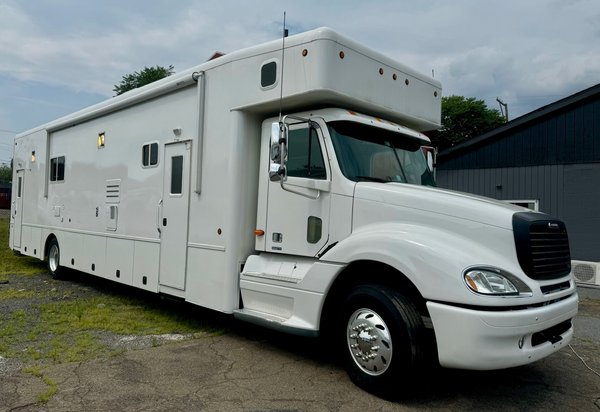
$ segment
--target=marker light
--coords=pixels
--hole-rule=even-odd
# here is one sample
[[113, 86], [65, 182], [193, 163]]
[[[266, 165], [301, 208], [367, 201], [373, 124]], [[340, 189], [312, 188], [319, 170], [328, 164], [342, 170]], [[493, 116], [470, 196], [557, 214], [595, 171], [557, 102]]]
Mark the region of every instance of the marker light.
[[98, 138], [97, 145], [98, 148], [101, 148], [105, 146], [105, 134], [106, 133], [102, 132], [98, 134]]

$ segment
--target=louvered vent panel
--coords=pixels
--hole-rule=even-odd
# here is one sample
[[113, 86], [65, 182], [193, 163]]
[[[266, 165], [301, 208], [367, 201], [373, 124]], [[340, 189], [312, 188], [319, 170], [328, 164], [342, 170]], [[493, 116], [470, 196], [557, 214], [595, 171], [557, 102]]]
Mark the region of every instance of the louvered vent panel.
[[120, 189], [121, 179], [112, 179], [106, 181], [106, 204], [113, 204], [120, 203]]

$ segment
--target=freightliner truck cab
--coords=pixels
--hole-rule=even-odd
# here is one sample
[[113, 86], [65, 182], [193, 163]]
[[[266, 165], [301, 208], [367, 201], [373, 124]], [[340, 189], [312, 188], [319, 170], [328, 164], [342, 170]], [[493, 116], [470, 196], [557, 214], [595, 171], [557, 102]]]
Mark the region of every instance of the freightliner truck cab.
[[422, 148], [430, 143], [425, 135], [392, 122], [344, 109], [324, 109], [266, 120], [263, 125], [257, 226], [265, 233], [257, 238], [256, 249], [262, 253], [249, 257], [240, 279], [245, 319], [301, 334], [320, 334], [331, 338], [343, 356], [351, 378], [362, 387], [377, 393], [387, 393], [419, 371], [426, 359], [437, 358], [443, 367], [483, 370], [512, 367], [533, 362], [567, 345], [573, 336], [572, 321], [577, 312], [578, 299], [571, 273], [568, 240], [564, 223], [549, 216], [495, 200], [436, 188], [433, 174]]

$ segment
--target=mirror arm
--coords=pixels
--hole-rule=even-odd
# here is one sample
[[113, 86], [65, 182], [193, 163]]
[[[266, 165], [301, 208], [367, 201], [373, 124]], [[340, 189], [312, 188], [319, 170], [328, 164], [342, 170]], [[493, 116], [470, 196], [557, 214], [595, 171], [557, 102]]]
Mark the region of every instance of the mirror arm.
[[312, 195], [298, 191], [292, 189], [285, 186], [284, 185], [284, 177], [282, 177], [280, 181], [280, 185], [283, 190], [292, 193], [308, 198], [314, 200], [318, 199], [320, 196], [321, 190], [317, 189], [315, 189], [316, 191], [316, 195]]

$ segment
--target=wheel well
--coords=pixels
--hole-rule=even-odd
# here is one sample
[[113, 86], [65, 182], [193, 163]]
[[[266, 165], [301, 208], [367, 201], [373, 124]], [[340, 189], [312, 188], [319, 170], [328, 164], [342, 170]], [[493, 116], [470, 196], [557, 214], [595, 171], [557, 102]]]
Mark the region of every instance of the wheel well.
[[415, 305], [424, 322], [426, 336], [424, 349], [428, 354], [426, 363], [430, 366], [439, 365], [437, 349], [437, 341], [431, 320], [426, 321], [430, 316], [426, 306], [426, 301], [413, 283], [403, 273], [392, 267], [380, 262], [367, 260], [352, 262], [338, 275], [327, 295], [320, 317], [320, 335], [326, 344], [333, 345], [332, 349], [336, 350], [336, 334], [339, 326], [338, 321], [341, 315], [342, 304], [347, 293], [355, 286], [366, 283], [383, 285], [394, 289], [403, 295]]
[[402, 273], [396, 269], [386, 264], [375, 261], [355, 261], [348, 265], [337, 277], [329, 291], [321, 314], [321, 330], [328, 330], [327, 321], [333, 321], [336, 311], [345, 295], [352, 288], [360, 284], [369, 283], [381, 284], [395, 289], [411, 300], [415, 305], [422, 316], [429, 316], [425, 300], [414, 284]]
[[43, 258], [46, 259], [48, 255], [48, 250], [50, 243], [53, 239], [56, 239], [56, 236], [53, 234], [49, 234], [45, 242]]

